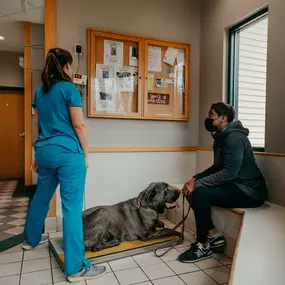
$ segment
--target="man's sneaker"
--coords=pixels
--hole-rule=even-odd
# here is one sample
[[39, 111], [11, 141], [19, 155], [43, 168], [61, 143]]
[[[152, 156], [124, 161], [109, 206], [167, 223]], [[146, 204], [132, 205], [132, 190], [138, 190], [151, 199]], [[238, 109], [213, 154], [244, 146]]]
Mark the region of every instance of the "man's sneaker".
[[208, 238], [207, 238], [210, 245], [212, 249], [217, 249], [222, 248], [226, 246], [226, 241], [222, 234], [218, 233], [216, 233], [213, 237], [209, 237], [208, 235]]
[[105, 274], [106, 270], [106, 267], [104, 266], [95, 266], [93, 265], [89, 268], [85, 267], [80, 271], [79, 272], [68, 276], [67, 279], [69, 282], [73, 283], [92, 279], [97, 278]]
[[212, 252], [209, 243], [205, 249], [201, 243], [193, 243], [192, 245], [191, 243], [190, 249], [186, 251], [180, 255], [178, 257], [179, 260], [184, 263], [191, 263], [199, 261], [205, 259], [209, 258], [212, 256]]
[[35, 249], [40, 245], [45, 244], [49, 241], [49, 236], [47, 235], [43, 235], [41, 239], [41, 241], [40, 241], [38, 246], [32, 246], [25, 241], [24, 242], [22, 246], [22, 249], [26, 250], [30, 250]]

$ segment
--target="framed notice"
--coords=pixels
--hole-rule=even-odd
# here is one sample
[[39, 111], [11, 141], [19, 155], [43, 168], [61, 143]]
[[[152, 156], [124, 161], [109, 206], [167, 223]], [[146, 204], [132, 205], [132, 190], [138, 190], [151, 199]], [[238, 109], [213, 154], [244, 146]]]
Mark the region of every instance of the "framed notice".
[[151, 39], [141, 36], [123, 34], [118, 32], [110, 32], [89, 28], [88, 34], [88, 117], [97, 118], [97, 117], [106, 118], [137, 119], [160, 120], [187, 121], [190, 115], [189, 112], [190, 48], [189, 44], [176, 42], [167, 40], [161, 40]]

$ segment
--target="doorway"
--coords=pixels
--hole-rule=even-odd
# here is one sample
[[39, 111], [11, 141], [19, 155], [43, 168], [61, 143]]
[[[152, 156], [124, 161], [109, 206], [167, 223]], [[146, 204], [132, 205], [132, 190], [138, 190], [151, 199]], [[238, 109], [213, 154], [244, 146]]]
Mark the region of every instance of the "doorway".
[[24, 130], [24, 92], [20, 91], [0, 91], [0, 138], [1, 136], [0, 145], [0, 155], [1, 159], [0, 168], [0, 180], [12, 180], [10, 179], [22, 180], [24, 177], [24, 149], [25, 145]]

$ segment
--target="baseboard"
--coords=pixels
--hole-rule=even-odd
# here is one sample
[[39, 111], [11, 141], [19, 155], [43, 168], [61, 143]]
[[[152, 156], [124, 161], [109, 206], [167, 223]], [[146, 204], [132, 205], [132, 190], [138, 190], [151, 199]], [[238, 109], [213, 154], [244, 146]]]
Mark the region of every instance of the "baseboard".
[[49, 233], [56, 232], [57, 230], [57, 221], [56, 217], [49, 217], [51, 218], [47, 218], [45, 222], [45, 233]]

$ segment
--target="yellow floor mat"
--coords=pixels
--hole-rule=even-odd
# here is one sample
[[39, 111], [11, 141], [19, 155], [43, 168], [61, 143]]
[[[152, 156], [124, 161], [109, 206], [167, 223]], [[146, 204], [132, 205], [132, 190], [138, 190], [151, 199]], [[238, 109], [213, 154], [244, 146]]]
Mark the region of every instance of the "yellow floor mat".
[[[146, 246], [153, 245], [177, 239], [180, 238], [177, 236], [172, 236], [164, 238], [151, 240], [149, 241], [141, 241], [139, 240], [122, 242], [119, 246], [117, 246], [99, 251], [97, 252], [85, 252], [85, 256], [89, 259], [108, 255], [126, 251], [134, 249], [141, 248]], [[64, 254], [59, 254], [59, 257], [62, 263], [64, 263]]]

